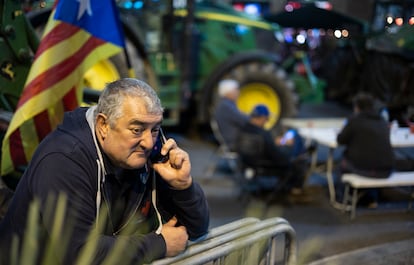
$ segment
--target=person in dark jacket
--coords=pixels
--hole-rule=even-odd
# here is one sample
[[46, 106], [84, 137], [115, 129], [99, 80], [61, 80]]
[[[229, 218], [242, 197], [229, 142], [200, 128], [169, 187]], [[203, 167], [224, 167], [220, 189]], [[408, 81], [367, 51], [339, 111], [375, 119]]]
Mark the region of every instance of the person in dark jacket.
[[[191, 177], [191, 165], [188, 153], [178, 147], [174, 139], [168, 139], [160, 149], [162, 155], [167, 156], [168, 160], [159, 162], [148, 160], [161, 130], [163, 111], [159, 98], [149, 85], [139, 80], [127, 78], [109, 83], [102, 93], [97, 106], [86, 108], [82, 107], [65, 114], [63, 123], [40, 143], [26, 171], [19, 182], [7, 213], [0, 226], [0, 256], [1, 264], [10, 264], [11, 247], [17, 242], [19, 258], [26, 235], [29, 212], [35, 210], [33, 216], [37, 218], [38, 232], [33, 243], [38, 249], [37, 265], [44, 259], [53, 232], [54, 214], [60, 211], [57, 207], [57, 202], [60, 195], [64, 195], [66, 204], [59, 242], [51, 245], [52, 257], [57, 261], [52, 264], [75, 264], [84, 248], [91, 247], [88, 251], [93, 256], [87, 264], [100, 264], [106, 259], [116, 244], [124, 244], [122, 255], [116, 264], [140, 264], [168, 256], [176, 255], [184, 250], [188, 240], [195, 240], [207, 234], [209, 223], [209, 210], [205, 196], [201, 188]], [[38, 208], [31, 208], [32, 202], [37, 202]]]
[[218, 124], [219, 130], [226, 144], [231, 151], [235, 151], [237, 145], [236, 138], [238, 133], [242, 127], [249, 123], [249, 116], [238, 109], [236, 102], [240, 94], [239, 83], [235, 80], [229, 79], [225, 79], [220, 82], [218, 86], [218, 92], [220, 99], [214, 113], [214, 118]]
[[292, 130], [284, 137], [274, 137], [271, 131], [265, 129], [265, 125], [270, 117], [270, 113], [266, 105], [258, 104], [253, 109], [250, 114], [249, 122], [245, 125], [239, 131], [237, 138], [237, 150], [241, 157], [242, 164], [253, 169], [260, 170], [265, 174], [278, 177], [286, 183], [284, 189], [295, 194], [301, 193], [303, 187], [306, 168], [306, 160], [302, 159], [301, 155], [304, 155], [305, 150], [302, 139], [297, 132]]
[[[337, 142], [345, 147], [340, 167], [341, 174], [347, 172], [353, 172], [367, 177], [378, 178], [388, 178], [394, 167], [394, 155], [390, 140], [390, 132], [388, 123], [381, 117], [379, 113], [375, 111], [374, 106], [375, 100], [368, 94], [364, 93], [360, 93], [355, 96], [353, 103], [354, 107], [354, 115], [349, 118], [344, 126], [337, 136]], [[375, 207], [377, 198], [377, 191], [371, 190], [368, 196], [367, 200], [371, 200], [371, 207]]]

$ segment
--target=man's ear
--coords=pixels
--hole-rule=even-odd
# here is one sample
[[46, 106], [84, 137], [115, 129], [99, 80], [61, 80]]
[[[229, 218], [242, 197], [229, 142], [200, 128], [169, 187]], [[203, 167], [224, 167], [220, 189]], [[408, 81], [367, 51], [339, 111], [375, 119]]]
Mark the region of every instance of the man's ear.
[[106, 115], [100, 113], [97, 115], [96, 122], [96, 132], [99, 138], [105, 139], [107, 135], [107, 133], [109, 129], [109, 122], [108, 124]]

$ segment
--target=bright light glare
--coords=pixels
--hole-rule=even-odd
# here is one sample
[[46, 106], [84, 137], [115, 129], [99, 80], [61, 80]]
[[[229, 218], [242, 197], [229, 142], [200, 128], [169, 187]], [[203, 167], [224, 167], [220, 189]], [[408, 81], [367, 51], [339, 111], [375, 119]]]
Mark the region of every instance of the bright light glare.
[[403, 18], [399, 18], [401, 17], [395, 19], [395, 24], [399, 26], [403, 25]]
[[128, 9], [132, 8], [133, 5], [131, 1], [128, 1], [124, 3], [124, 8]]
[[301, 8], [301, 3], [293, 1], [289, 1], [285, 6], [285, 10], [288, 12], [292, 12], [295, 9]]
[[254, 15], [259, 15], [260, 13], [260, 9], [258, 5], [256, 4], [246, 4], [245, 8], [244, 8], [246, 13]]
[[134, 8], [137, 9], [141, 9], [143, 6], [143, 2], [142, 1], [138, 1], [134, 3]]
[[340, 39], [342, 35], [340, 30], [335, 30], [334, 32], [334, 36], [339, 39], [339, 37]]
[[296, 37], [296, 41], [300, 44], [304, 44], [306, 40], [305, 36], [300, 34], [299, 33]]
[[316, 1], [315, 3], [315, 7], [316, 6], [319, 8], [323, 9], [332, 10], [333, 6], [332, 5], [329, 1]]
[[285, 41], [288, 43], [292, 43], [293, 41], [293, 37], [290, 35], [285, 35]]
[[291, 4], [287, 4], [285, 7], [285, 10], [288, 12], [292, 12], [293, 10], [293, 6]]
[[239, 11], [243, 11], [244, 7], [242, 4], [234, 4], [233, 7], [234, 9]]

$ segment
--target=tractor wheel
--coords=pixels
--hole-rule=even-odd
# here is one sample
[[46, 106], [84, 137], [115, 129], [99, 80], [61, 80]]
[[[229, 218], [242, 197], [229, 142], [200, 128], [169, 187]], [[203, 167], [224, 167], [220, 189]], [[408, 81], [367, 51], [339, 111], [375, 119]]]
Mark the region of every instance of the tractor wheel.
[[[289, 117], [296, 114], [298, 106], [298, 98], [294, 90], [294, 85], [292, 81], [287, 79], [287, 75], [285, 71], [273, 63], [253, 62], [239, 65], [232, 69], [221, 77], [219, 81], [225, 79], [232, 79], [237, 80], [240, 84], [240, 96], [237, 102], [239, 109], [246, 114], [250, 113], [256, 104], [263, 104], [267, 106], [271, 112], [271, 116], [265, 127], [269, 129], [274, 127], [282, 117]], [[218, 100], [218, 94], [217, 83], [211, 92], [210, 116], [213, 112]]]
[[[107, 83], [114, 81], [120, 78], [131, 77], [137, 78], [146, 82], [156, 90], [157, 86], [155, 74], [148, 61], [144, 59], [136, 49], [137, 45], [126, 35], [126, 49], [130, 59], [132, 72], [128, 66], [125, 54], [118, 54], [97, 63], [88, 70], [83, 76], [85, 87], [84, 94], [84, 98], [92, 99], [92, 103], [96, 103], [98, 98], [99, 92], [104, 88]], [[92, 97], [91, 98], [88, 94], [89, 92]]]

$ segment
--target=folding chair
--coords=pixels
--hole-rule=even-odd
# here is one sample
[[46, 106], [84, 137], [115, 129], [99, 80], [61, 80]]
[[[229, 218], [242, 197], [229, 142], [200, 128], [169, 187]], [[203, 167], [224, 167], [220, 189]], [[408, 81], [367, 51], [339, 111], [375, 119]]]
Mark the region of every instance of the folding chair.
[[219, 160], [222, 159], [227, 163], [232, 172], [238, 174], [240, 173], [239, 162], [239, 157], [237, 153], [230, 150], [230, 149], [225, 142], [223, 137], [220, 131], [216, 120], [212, 119], [210, 121], [210, 125], [214, 136], [218, 142], [219, 145], [214, 154], [214, 161], [210, 162], [206, 174], [207, 177], [211, 177], [216, 171]]
[[282, 168], [276, 168], [274, 165], [274, 161], [257, 161], [257, 154], [263, 152], [265, 145], [263, 138], [257, 136], [256, 134], [242, 133], [240, 136], [238, 143], [238, 154], [240, 158], [239, 161], [243, 179], [242, 184], [245, 186], [241, 188], [250, 193], [260, 193], [265, 192], [269, 194], [267, 201], [270, 201], [276, 197], [285, 193], [288, 187], [289, 176], [288, 178], [289, 170]]

